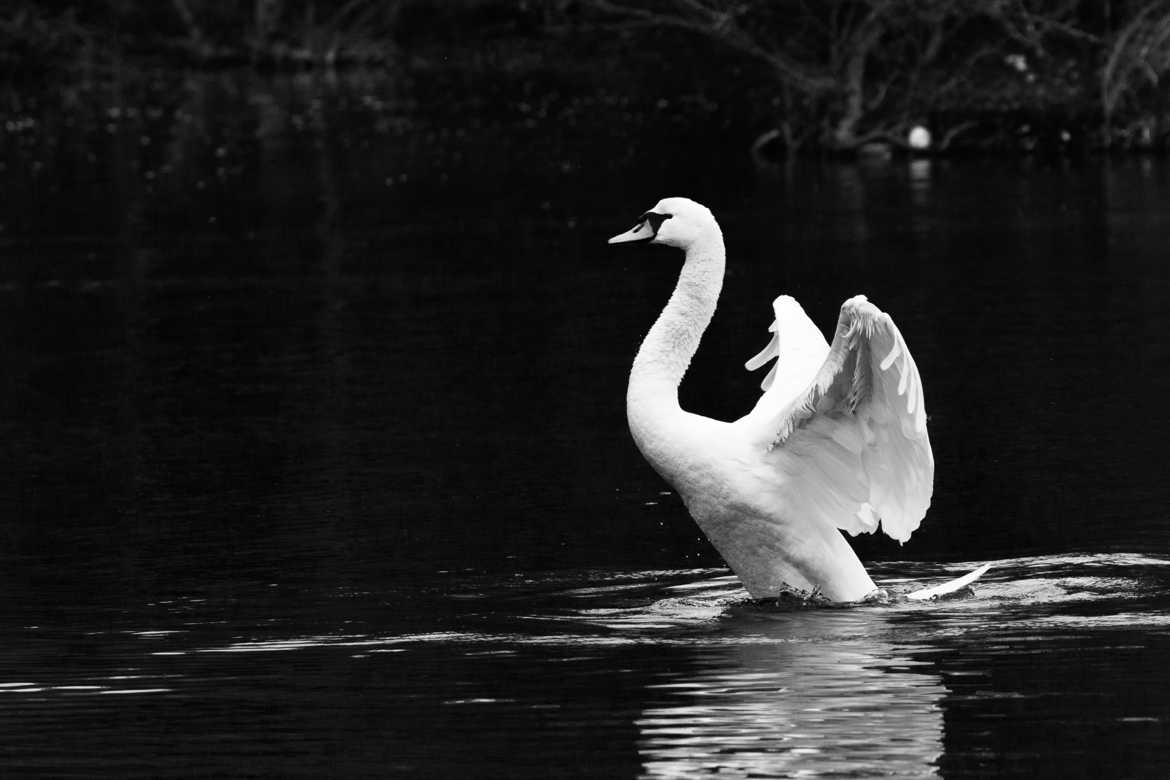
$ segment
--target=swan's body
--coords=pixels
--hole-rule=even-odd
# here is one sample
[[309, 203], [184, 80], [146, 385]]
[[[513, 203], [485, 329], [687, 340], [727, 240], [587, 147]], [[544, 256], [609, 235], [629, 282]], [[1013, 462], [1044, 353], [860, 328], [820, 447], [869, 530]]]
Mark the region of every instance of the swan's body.
[[642, 343], [632, 367], [627, 394], [627, 417], [635, 443], [654, 469], [678, 491], [693, 517], [754, 598], [769, 598], [789, 589], [816, 591], [835, 601], [859, 601], [877, 589], [839, 529], [854, 533], [882, 528], [891, 537], [905, 542], [924, 516], [932, 494], [933, 466], [919, 373], [901, 336], [891, 319], [859, 295], [844, 303], [831, 348], [795, 300], [783, 295], [774, 302], [773, 342], [747, 364], [751, 370], [777, 357], [758, 403], [746, 416], [728, 424], [680, 409], [677, 389], [715, 310], [724, 275], [725, 253], [721, 231], [708, 209], [681, 197], [660, 201], [633, 229], [610, 242], [644, 240], [678, 247], [687, 254], [675, 291]]

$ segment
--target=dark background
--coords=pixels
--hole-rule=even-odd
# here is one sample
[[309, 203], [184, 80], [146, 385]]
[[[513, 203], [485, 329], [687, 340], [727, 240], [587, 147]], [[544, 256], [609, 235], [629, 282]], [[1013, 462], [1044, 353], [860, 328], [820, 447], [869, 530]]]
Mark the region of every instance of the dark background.
[[905, 549], [883, 539], [857, 539], [863, 557], [965, 558], [1085, 549], [1162, 549], [1161, 404], [1167, 354], [1163, 311], [1166, 167], [1155, 159], [806, 161], [757, 171], [710, 129], [654, 115], [626, 125], [620, 113], [575, 125], [433, 120], [368, 76], [261, 76], [234, 73], [140, 76], [82, 93], [79, 114], [43, 109], [30, 130], [8, 135], [5, 248], [7, 519], [12, 552], [61, 561], [56, 575], [72, 579], [115, 556], [131, 582], [169, 577], [171, 567], [281, 565], [332, 576], [350, 555], [382, 571], [719, 563], [627, 439], [622, 401], [629, 360], [673, 284], [679, 258], [659, 248], [611, 248], [603, 241], [664, 194], [685, 192], [712, 204], [728, 235], [730, 268], [722, 305], [681, 392], [687, 408], [727, 420], [751, 409], [758, 379], [740, 367], [766, 340], [770, 300], [791, 293], [827, 328], [844, 298], [863, 291], [895, 317], [916, 354], [925, 382], [939, 474], [932, 517]]
[[[957, 775], [1160, 775], [1166, 764], [1165, 471], [1169, 211], [1156, 57], [1104, 75], [1112, 54], [1157, 41], [1162, 4], [940, 4], [876, 3], [782, 4], [743, 4], [737, 27], [681, 25], [676, 2], [653, 5], [654, 19], [602, 3], [351, 3], [340, 18], [293, 2], [229, 12], [189, 3], [16, 4], [2, 22], [0, 130], [0, 474], [0, 718], [6, 774], [145, 776], [347, 774], [632, 775], [681, 757], [689, 772], [756, 755], [758, 770]], [[853, 540], [879, 581], [938, 580], [981, 560], [997, 560], [977, 599], [922, 607], [764, 612], [746, 605], [682, 505], [638, 455], [625, 428], [624, 387], [632, 354], [675, 283], [677, 253], [604, 244], [661, 197], [681, 193], [712, 206], [728, 238], [728, 276], [718, 312], [680, 392], [686, 409], [729, 420], [752, 408], [759, 379], [741, 367], [766, 342], [772, 297], [792, 293], [827, 330], [842, 300], [863, 292], [897, 320], [923, 375], [937, 470], [934, 504], [921, 529], [904, 548], [880, 536]], [[866, 50], [867, 112], [848, 129], [849, 51]], [[725, 33], [748, 28], [774, 37], [783, 77]], [[924, 57], [936, 28], [971, 79], [932, 95], [957, 62]], [[912, 156], [904, 149], [907, 127], [923, 122], [948, 146]], [[859, 46], [822, 46], [825, 21]], [[880, 54], [860, 46], [880, 21]], [[1106, 115], [1101, 83], [1120, 89]]]

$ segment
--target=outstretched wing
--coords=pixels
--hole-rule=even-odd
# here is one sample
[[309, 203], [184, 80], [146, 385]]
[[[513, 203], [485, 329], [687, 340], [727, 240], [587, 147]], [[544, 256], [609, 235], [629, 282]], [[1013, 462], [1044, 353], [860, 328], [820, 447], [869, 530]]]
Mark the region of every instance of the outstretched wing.
[[[769, 460], [777, 470], [788, 511], [819, 518], [853, 534], [877, 530], [879, 519], [884, 533], [903, 543], [919, 526], [932, 496], [934, 463], [928, 436], [921, 378], [905, 342], [892, 319], [860, 295], [843, 304], [833, 341], [818, 370], [809, 378], [809, 368], [799, 360], [789, 361], [805, 388], [798, 392], [773, 392], [787, 371], [780, 298], [776, 301], [778, 339], [748, 365], [756, 369], [774, 354], [778, 354], [777, 379], [765, 385], [765, 391], [754, 411], [743, 420], [769, 449]], [[800, 322], [788, 308], [789, 319]], [[790, 305], [803, 314], [793, 300]]]

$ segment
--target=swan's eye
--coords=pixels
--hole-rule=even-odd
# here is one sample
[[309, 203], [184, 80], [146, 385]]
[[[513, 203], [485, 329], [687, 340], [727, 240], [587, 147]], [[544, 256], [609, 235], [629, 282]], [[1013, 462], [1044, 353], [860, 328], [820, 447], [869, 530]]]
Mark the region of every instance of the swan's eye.
[[662, 214], [654, 212], [646, 212], [638, 220], [639, 224], [648, 223], [656, 235], [663, 222], [673, 216], [672, 214]]

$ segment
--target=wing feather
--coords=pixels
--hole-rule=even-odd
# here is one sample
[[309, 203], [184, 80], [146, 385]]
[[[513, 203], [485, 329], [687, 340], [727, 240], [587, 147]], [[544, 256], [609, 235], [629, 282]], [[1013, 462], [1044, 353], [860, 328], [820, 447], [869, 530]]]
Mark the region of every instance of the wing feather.
[[784, 346], [786, 332], [799, 322], [792, 307], [811, 325], [794, 300], [777, 299], [773, 338], [768, 347], [748, 364], [757, 369], [776, 356], [779, 380], [771, 382], [754, 410], [744, 421], [764, 434], [760, 437], [769, 450], [788, 510], [821, 518], [850, 533], [873, 532], [879, 525], [887, 535], [904, 543], [923, 520], [932, 496], [934, 463], [927, 431], [924, 397], [919, 372], [902, 335], [890, 317], [859, 295], [843, 304], [833, 341], [816, 372], [808, 379], [807, 357], [816, 351], [811, 348], [802, 353], [806, 361], [792, 360], [804, 390], [786, 392], [782, 398], [772, 391], [788, 374]]

